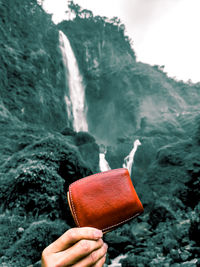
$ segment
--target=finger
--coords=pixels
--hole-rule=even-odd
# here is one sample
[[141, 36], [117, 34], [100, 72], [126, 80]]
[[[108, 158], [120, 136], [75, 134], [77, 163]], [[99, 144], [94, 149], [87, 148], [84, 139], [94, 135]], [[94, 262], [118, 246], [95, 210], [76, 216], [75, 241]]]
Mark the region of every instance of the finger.
[[67, 231], [47, 248], [48, 251], [53, 252], [57, 252], [65, 250], [71, 246], [75, 243], [83, 239], [92, 240], [97, 240], [101, 238], [103, 236], [102, 231], [95, 228], [89, 227], [83, 227], [79, 228], [72, 228]]
[[105, 255], [94, 265], [92, 266], [95, 267], [102, 267], [104, 264], [106, 260], [106, 255]]
[[104, 244], [102, 239], [96, 240], [98, 241], [90, 240], [85, 240], [83, 239], [78, 242], [71, 247], [66, 250], [59, 253], [55, 253], [59, 255], [59, 262], [58, 266], [62, 266], [75, 264], [85, 257], [86, 257], [94, 251], [102, 247], [103, 245]]
[[75, 267], [82, 267], [91, 266], [95, 266], [99, 267], [102, 266], [105, 261], [105, 257], [104, 257], [107, 251], [107, 246], [104, 242], [104, 245], [100, 248], [96, 250], [95, 250], [87, 256], [72, 266]]

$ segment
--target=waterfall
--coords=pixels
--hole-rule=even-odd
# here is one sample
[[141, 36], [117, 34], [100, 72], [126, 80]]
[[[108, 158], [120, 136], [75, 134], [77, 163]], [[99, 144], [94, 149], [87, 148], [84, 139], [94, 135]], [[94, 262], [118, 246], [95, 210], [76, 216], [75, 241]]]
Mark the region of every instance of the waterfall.
[[127, 258], [127, 255], [120, 255], [118, 256], [112, 260], [111, 259], [111, 264], [108, 265], [108, 267], [121, 267], [122, 265], [120, 262], [121, 259], [123, 259]]
[[[85, 96], [85, 89], [83, 83], [83, 79], [79, 71], [78, 64], [72, 49], [69, 41], [66, 35], [61, 31], [59, 31], [59, 35], [60, 47], [66, 72], [66, 81], [68, 82], [67, 87], [69, 87], [69, 93], [66, 93], [65, 97], [65, 101], [67, 109], [67, 113], [69, 120], [73, 122], [73, 128], [76, 132], [83, 131], [88, 132], [88, 126], [86, 117]], [[106, 151], [105, 146], [102, 145], [104, 150], [100, 152], [99, 157], [99, 167], [100, 171], [106, 171], [111, 169], [108, 163], [105, 158]], [[101, 151], [101, 146], [100, 149]]]
[[111, 169], [106, 159], [105, 160], [105, 156], [107, 151], [105, 146], [101, 144], [100, 147], [99, 162], [99, 168], [101, 172], [110, 170]]
[[61, 31], [59, 31], [59, 35], [60, 47], [63, 58], [63, 63], [65, 67], [66, 71], [66, 76], [68, 81], [69, 91], [69, 96], [67, 93], [65, 96], [65, 100], [67, 108], [68, 117], [72, 122], [73, 120], [73, 127], [76, 132], [83, 131], [88, 131], [88, 126], [86, 117], [85, 94], [85, 89], [83, 83], [83, 79], [79, 71], [78, 64], [72, 49], [69, 41], [65, 34]]
[[128, 169], [128, 170], [130, 174], [131, 177], [132, 164], [133, 165], [135, 153], [136, 153], [137, 149], [138, 146], [142, 144], [140, 142], [137, 138], [137, 140], [135, 140], [133, 144], [133, 148], [129, 154], [129, 155], [125, 157], [123, 167]]
[[105, 158], [105, 154], [104, 153], [100, 153], [99, 156], [99, 167], [101, 172], [106, 171], [111, 169], [108, 163]]

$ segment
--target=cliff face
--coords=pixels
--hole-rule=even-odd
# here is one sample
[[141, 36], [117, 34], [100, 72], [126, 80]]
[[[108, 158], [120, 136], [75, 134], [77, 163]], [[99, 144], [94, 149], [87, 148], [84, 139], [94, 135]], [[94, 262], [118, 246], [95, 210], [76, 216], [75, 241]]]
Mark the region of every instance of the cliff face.
[[[119, 26], [105, 20], [100, 17], [96, 17], [88, 19], [82, 19], [78, 17], [73, 21], [63, 22], [59, 26], [67, 35], [75, 52], [80, 68], [83, 74], [86, 88], [86, 99], [88, 106], [88, 121], [90, 132], [100, 141], [110, 143], [119, 136], [120, 137], [122, 135], [124, 126], [129, 130], [133, 130], [135, 127], [134, 122], [135, 124], [134, 105], [131, 109], [127, 105], [126, 100], [123, 104], [124, 95], [130, 91], [126, 84], [127, 76], [127, 71], [134, 67], [135, 61], [135, 55], [129, 44], [129, 40], [124, 38], [124, 30]], [[126, 122], [131, 119], [133, 121], [130, 125]], [[123, 99], [119, 99], [123, 96]], [[105, 127], [107, 130], [105, 133]]]
[[199, 84], [194, 85], [176, 81], [170, 78], [163, 72], [163, 68], [158, 66], [153, 67], [136, 61], [135, 54], [131, 48], [129, 40], [125, 35], [124, 29], [119, 23], [115, 23], [111, 20], [95, 17], [83, 18], [81, 14], [72, 21], [68, 21], [62, 22], [59, 26], [67, 35], [75, 52], [81, 70], [83, 74], [86, 87], [86, 98], [88, 105], [88, 120], [90, 132], [95, 135], [99, 142], [104, 142], [111, 144], [115, 143], [117, 139], [130, 137], [135, 135], [137, 131], [145, 135], [152, 131], [163, 133], [169, 137], [183, 134], [183, 126], [180, 118], [193, 111], [199, 109]]
[[[0, 72], [0, 172], [1, 176], [0, 187], [1, 214], [0, 219], [1, 234], [0, 264], [7, 266], [26, 266], [39, 261], [42, 249], [64, 232], [72, 224], [66, 200], [67, 185], [75, 180], [98, 171], [99, 149], [96, 142], [106, 144], [108, 149], [106, 156], [112, 169], [121, 167], [125, 156], [129, 153], [135, 139], [139, 138], [142, 144], [137, 151], [133, 168], [133, 182], [147, 212], [134, 222], [130, 223], [107, 235], [106, 240], [109, 245], [109, 257], [114, 257], [122, 253], [128, 253], [129, 257], [124, 261], [123, 266], [136, 266], [140, 264], [148, 266], [168, 266], [185, 262], [191, 266], [199, 261], [199, 218], [199, 203], [200, 165], [199, 161], [200, 145], [200, 125], [199, 116], [200, 84], [185, 83], [169, 78], [159, 66], [150, 66], [137, 61], [123, 26], [117, 18], [111, 19], [93, 16], [91, 12], [86, 10], [79, 12], [73, 21], [65, 21], [56, 27], [51, 21], [51, 17], [44, 12], [35, 0], [0, 0]], [[58, 35], [59, 28], [67, 35], [73, 48], [85, 83], [88, 111], [87, 116], [89, 127], [89, 133], [75, 133], [70, 127], [64, 97], [68, 91], [59, 44]]]

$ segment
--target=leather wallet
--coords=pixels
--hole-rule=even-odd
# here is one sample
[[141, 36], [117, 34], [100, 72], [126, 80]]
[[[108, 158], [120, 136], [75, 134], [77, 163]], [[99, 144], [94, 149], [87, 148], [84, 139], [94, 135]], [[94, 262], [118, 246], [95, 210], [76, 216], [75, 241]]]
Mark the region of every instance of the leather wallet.
[[102, 230], [104, 233], [110, 231], [136, 217], [141, 214], [144, 210], [142, 205], [132, 183], [128, 170], [124, 168], [115, 169], [95, 174], [78, 180], [70, 185], [68, 193], [67, 192], [69, 206], [76, 225], [79, 227], [94, 227]]

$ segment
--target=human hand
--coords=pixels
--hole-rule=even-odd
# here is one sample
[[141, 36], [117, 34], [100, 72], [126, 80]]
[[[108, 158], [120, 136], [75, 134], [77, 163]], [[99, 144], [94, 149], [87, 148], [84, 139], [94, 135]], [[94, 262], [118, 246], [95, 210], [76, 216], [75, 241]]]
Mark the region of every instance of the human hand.
[[90, 266], [97, 267], [102, 267], [106, 259], [107, 245], [103, 242], [102, 237], [103, 236], [102, 231], [89, 227], [84, 227], [80, 228], [72, 228], [64, 233], [64, 234], [46, 248], [44, 250], [42, 254], [42, 267], [64, 267], [68, 266], [79, 267], [86, 267]]

